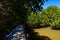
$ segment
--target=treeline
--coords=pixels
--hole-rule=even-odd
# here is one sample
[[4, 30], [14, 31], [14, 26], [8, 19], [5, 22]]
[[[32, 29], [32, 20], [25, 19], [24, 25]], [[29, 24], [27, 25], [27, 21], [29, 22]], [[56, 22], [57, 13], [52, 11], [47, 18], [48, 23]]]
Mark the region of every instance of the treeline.
[[45, 27], [49, 26], [54, 29], [60, 29], [60, 8], [56, 6], [50, 6], [46, 8], [41, 11], [42, 12], [37, 13], [31, 12], [28, 16], [26, 21], [29, 26], [34, 27]]

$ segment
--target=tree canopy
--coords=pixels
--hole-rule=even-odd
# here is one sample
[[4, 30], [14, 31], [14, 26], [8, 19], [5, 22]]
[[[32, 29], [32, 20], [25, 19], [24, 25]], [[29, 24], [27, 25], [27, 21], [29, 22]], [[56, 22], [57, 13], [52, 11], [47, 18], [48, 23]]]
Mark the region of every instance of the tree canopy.
[[45, 2], [46, 1], [48, 0], [2, 0], [0, 1], [3, 5], [4, 8], [4, 5], [6, 9], [10, 8], [11, 10], [13, 8], [14, 11], [18, 11], [23, 9], [24, 8], [29, 9], [34, 11], [39, 10], [43, 9], [42, 8], [41, 4], [42, 6]]
[[[34, 11], [32, 12], [36, 12], [36, 10], [41, 10], [42, 9], [42, 5], [43, 5], [45, 1], [48, 1], [46, 0], [0, 0], [0, 21], [1, 19], [0, 24], [0, 30], [2, 35], [3, 33], [3, 35], [7, 33], [5, 32], [10, 32], [13, 27], [14, 29], [15, 25], [20, 24], [24, 24], [25, 21], [28, 14], [30, 14], [30, 12]], [[0, 36], [0, 38], [1, 38], [1, 37]]]
[[[48, 6], [48, 7], [44, 9], [39, 13], [37, 13], [37, 14], [33, 12], [28, 15], [27, 20], [27, 24], [30, 25], [31, 25], [34, 27], [38, 25], [41, 27], [51, 26], [52, 28], [56, 28], [60, 29], [60, 25], [59, 27], [60, 21], [60, 8], [56, 6]], [[35, 26], [33, 26], [33, 25], [34, 25]]]

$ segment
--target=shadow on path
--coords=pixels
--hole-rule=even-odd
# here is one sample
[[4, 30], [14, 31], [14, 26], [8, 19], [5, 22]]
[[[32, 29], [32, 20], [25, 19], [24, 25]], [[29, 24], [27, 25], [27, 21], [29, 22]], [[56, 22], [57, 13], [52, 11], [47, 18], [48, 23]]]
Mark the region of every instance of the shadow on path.
[[33, 31], [32, 28], [29, 28], [26, 26], [27, 33], [29, 34], [28, 39], [29, 40], [51, 40], [49, 37], [43, 36], [38, 35], [38, 33]]

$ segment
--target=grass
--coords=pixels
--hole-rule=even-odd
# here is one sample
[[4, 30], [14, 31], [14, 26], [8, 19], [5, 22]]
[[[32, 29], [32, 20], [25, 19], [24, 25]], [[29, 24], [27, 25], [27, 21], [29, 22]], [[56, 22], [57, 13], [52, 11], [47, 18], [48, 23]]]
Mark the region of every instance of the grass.
[[35, 32], [38, 32], [39, 35], [46, 36], [53, 40], [60, 40], [60, 30], [53, 30], [49, 28], [51, 27], [48, 27], [46, 28], [34, 29]]

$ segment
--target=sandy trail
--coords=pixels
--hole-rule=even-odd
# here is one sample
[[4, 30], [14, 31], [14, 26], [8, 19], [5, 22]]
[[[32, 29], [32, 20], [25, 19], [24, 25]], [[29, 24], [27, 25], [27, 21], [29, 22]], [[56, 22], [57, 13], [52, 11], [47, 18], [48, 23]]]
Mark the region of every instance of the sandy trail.
[[46, 36], [53, 40], [60, 40], [60, 30], [53, 30], [49, 28], [51, 27], [48, 27], [46, 28], [34, 29], [35, 32], [38, 32], [39, 35]]

